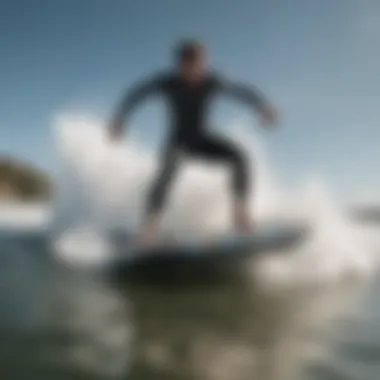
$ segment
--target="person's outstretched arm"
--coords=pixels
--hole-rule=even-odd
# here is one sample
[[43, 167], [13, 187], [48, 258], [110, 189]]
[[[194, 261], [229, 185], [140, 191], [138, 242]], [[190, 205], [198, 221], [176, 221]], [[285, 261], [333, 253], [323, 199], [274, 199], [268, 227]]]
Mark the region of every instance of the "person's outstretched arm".
[[270, 124], [275, 124], [277, 120], [277, 116], [276, 111], [274, 107], [260, 91], [255, 87], [246, 85], [242, 83], [236, 82], [231, 81], [222, 77], [216, 77], [215, 82], [218, 90], [222, 93], [224, 93], [246, 103], [250, 106], [256, 111], [259, 112], [264, 122]]
[[120, 137], [122, 132], [124, 123], [131, 113], [136, 107], [138, 105], [149, 96], [157, 93], [162, 90], [164, 81], [163, 76], [157, 75], [152, 78], [136, 83], [123, 97], [118, 105], [112, 118], [109, 125], [109, 133], [112, 139], [116, 139]]

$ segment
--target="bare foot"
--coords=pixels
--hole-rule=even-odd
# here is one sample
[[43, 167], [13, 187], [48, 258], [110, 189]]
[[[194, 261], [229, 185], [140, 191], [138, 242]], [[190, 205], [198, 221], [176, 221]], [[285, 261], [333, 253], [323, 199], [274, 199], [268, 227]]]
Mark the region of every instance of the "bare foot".
[[242, 235], [247, 235], [252, 234], [256, 226], [251, 218], [248, 206], [244, 200], [236, 198], [233, 205], [234, 209], [233, 210], [235, 230], [237, 234]]
[[140, 231], [137, 241], [138, 246], [143, 247], [151, 247], [155, 245], [157, 241], [159, 230], [160, 223], [159, 222], [160, 220], [158, 215], [149, 215], [146, 220]]
[[138, 236], [137, 241], [137, 245], [140, 247], [147, 248], [151, 247], [155, 245], [157, 241], [157, 235], [155, 234], [151, 231], [142, 231], [142, 233]]
[[153, 246], [156, 244], [158, 235], [157, 232], [156, 228], [150, 228], [144, 227], [146, 228], [143, 228], [139, 235], [137, 239], [137, 243], [139, 247], [148, 248]]
[[235, 228], [237, 233], [241, 235], [247, 235], [252, 233], [255, 231], [256, 225], [249, 217], [248, 215], [241, 215], [236, 221]]

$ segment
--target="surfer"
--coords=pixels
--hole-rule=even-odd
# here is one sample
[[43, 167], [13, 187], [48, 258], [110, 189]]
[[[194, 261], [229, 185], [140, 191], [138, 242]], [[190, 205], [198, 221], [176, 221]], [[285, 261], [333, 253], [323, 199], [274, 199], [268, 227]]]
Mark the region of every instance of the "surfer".
[[211, 98], [218, 93], [224, 93], [245, 102], [261, 115], [263, 123], [270, 125], [276, 123], [276, 111], [268, 101], [257, 89], [238, 83], [232, 82], [207, 68], [205, 49], [199, 42], [190, 40], [179, 43], [175, 50], [175, 69], [167, 72], [156, 74], [149, 78], [138, 83], [129, 91], [125, 95], [118, 106], [109, 126], [110, 138], [114, 141], [121, 138], [124, 123], [132, 111], [141, 101], [154, 94], [160, 94], [167, 100], [171, 114], [171, 124], [170, 135], [160, 160], [160, 169], [149, 193], [145, 218], [140, 233], [140, 243], [145, 244], [153, 244], [157, 237], [160, 225], [162, 213], [167, 200], [174, 176], [178, 169], [179, 159], [183, 154], [189, 157], [200, 158], [204, 160], [225, 163], [231, 170], [231, 188], [233, 199], [233, 210], [235, 230], [239, 233], [249, 233], [253, 227], [253, 223], [248, 212], [247, 200], [250, 190], [250, 182], [247, 157], [232, 141], [212, 134], [207, 128], [206, 114]]

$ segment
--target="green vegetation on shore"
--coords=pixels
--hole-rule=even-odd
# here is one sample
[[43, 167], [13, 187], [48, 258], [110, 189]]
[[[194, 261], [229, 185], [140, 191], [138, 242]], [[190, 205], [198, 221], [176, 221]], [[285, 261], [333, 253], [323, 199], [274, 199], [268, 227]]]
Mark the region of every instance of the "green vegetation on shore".
[[22, 201], [35, 201], [48, 199], [52, 194], [53, 186], [50, 178], [48, 174], [37, 168], [13, 158], [5, 157], [0, 157], [0, 201], [9, 201], [13, 200]]

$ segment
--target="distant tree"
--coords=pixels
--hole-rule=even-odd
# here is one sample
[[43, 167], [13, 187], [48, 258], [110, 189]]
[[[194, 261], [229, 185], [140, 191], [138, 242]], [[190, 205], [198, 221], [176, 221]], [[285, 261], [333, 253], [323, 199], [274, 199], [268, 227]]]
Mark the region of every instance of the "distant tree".
[[53, 190], [51, 180], [47, 174], [31, 165], [9, 157], [0, 157], [0, 198], [9, 198], [28, 201], [35, 200], [40, 200], [50, 198]]

